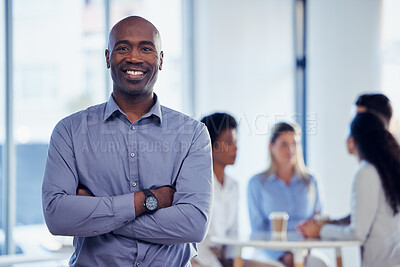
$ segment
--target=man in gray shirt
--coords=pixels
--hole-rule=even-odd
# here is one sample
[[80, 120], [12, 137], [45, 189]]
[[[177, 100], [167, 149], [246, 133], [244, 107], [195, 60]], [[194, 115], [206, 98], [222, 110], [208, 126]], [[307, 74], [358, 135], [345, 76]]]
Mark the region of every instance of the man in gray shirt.
[[198, 121], [178, 112], [162, 106], [153, 88], [163, 64], [163, 57], [159, 32], [150, 22], [140, 17], [132, 16], [121, 20], [110, 31], [108, 48], [105, 52], [107, 66], [111, 71], [113, 83], [113, 92], [108, 101], [68, 116], [57, 124], [51, 136], [42, 190], [43, 211], [47, 225], [52, 234], [74, 236], [75, 251], [70, 260], [70, 266], [190, 266], [189, 260], [196, 254], [194, 242], [201, 242], [205, 235], [209, 221], [212, 192], [211, 144], [206, 127]]

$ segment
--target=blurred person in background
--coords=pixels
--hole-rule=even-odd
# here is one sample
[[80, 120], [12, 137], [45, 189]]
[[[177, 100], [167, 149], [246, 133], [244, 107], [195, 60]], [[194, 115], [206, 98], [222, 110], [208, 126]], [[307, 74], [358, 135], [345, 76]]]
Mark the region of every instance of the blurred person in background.
[[[224, 246], [213, 243], [210, 238], [214, 236], [236, 238], [238, 238], [238, 228], [239, 190], [238, 182], [225, 173], [226, 166], [235, 164], [237, 152], [237, 123], [233, 116], [226, 113], [214, 113], [206, 116], [201, 120], [206, 126], [210, 135], [212, 147], [213, 171], [214, 193], [214, 198], [210, 226], [206, 237], [203, 242], [198, 244], [198, 256], [192, 260], [193, 267], [232, 267], [235, 255], [235, 246]], [[269, 265], [249, 260], [244, 260], [244, 267], [268, 267]]]
[[[365, 93], [358, 96], [355, 102], [355, 115], [361, 113], [365, 112], [369, 112], [375, 114], [383, 123], [386, 128], [389, 130], [393, 112], [391, 103], [388, 97], [383, 94], [379, 93]], [[349, 215], [339, 219], [328, 220], [328, 222], [332, 224], [343, 225], [350, 225], [351, 216]]]
[[388, 97], [383, 94], [379, 93], [369, 93], [367, 94], [363, 94], [359, 95], [355, 103], [356, 114], [368, 111], [369, 112], [374, 114], [381, 119], [387, 129], [389, 129], [390, 122], [393, 114], [391, 103]]
[[387, 96], [383, 94], [379, 93], [367, 93], [359, 96], [356, 101], [355, 106], [356, 104], [356, 113], [367, 111], [373, 113], [380, 118], [381, 118], [384, 123], [386, 128], [392, 133], [399, 143], [400, 137], [400, 121], [398, 117], [393, 116], [392, 106], [391, 102]]
[[[276, 211], [288, 213], [289, 217], [288, 224], [288, 232], [295, 231], [297, 226], [301, 221], [306, 220], [321, 212], [321, 205], [319, 196], [317, 183], [315, 179], [308, 171], [304, 163], [301, 144], [301, 133], [299, 125], [280, 122], [274, 126], [269, 143], [270, 165], [266, 171], [256, 175], [251, 178], [248, 185], [248, 204], [251, 228], [253, 233], [262, 232], [270, 232], [270, 225], [269, 214]], [[286, 251], [275, 251], [263, 250], [260, 257], [280, 262], [286, 266], [293, 266], [293, 256], [292, 252]], [[306, 261], [306, 266], [327, 266], [327, 260], [321, 255], [315, 255], [314, 253], [308, 255]], [[258, 254], [260, 256], [260, 250]]]
[[306, 222], [298, 228], [304, 236], [313, 238], [317, 237], [342, 240], [359, 240], [362, 244], [361, 254], [363, 267], [390, 266], [399, 266], [400, 260], [400, 146], [381, 119], [374, 114], [367, 112], [363, 112], [355, 116], [350, 126], [350, 133], [346, 142], [348, 151], [358, 159], [359, 165], [353, 182], [351, 204], [351, 223], [347, 225], [340, 225], [319, 223], [313, 220]]

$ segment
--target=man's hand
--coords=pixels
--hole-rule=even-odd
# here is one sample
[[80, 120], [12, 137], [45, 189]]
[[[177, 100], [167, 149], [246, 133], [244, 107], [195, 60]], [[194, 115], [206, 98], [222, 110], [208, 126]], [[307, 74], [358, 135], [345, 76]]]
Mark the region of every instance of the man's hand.
[[167, 186], [166, 186], [155, 189], [151, 189], [151, 190], [154, 194], [156, 197], [158, 201], [158, 209], [170, 207], [172, 204], [174, 193], [177, 191], [171, 187]]
[[[166, 208], [172, 206], [173, 196], [176, 190], [171, 187], [167, 186], [166, 186], [155, 189], [151, 189], [151, 191], [156, 197], [158, 201], [158, 209]], [[134, 194], [134, 199], [135, 211], [136, 217], [137, 217], [146, 212], [146, 208], [144, 206], [145, 196], [143, 192], [139, 191]]]
[[[158, 209], [170, 207], [172, 205], [173, 197], [173, 196], [176, 191], [174, 188], [168, 186], [164, 186], [156, 189], [151, 189], [151, 190], [158, 200]], [[135, 211], [137, 217], [147, 211], [143, 205], [145, 198], [145, 197], [144, 193], [140, 191], [141, 192], [136, 192], [134, 197], [135, 205]], [[93, 197], [93, 196], [88, 190], [83, 188], [84, 187], [78, 187], [77, 191], [77, 195], [80, 196], [86, 196]]]
[[80, 188], [78, 187], [77, 191], [77, 195], [80, 196], [88, 196], [93, 197], [93, 195], [89, 193], [89, 192], [82, 188]]

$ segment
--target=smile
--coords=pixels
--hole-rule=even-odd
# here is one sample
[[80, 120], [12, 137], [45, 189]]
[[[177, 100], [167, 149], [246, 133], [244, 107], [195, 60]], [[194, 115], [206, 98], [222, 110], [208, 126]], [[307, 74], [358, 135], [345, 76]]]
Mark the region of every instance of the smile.
[[135, 71], [127, 70], [126, 73], [130, 75], [142, 75], [145, 73], [142, 71]]
[[126, 79], [131, 80], [142, 80], [145, 76], [147, 72], [142, 70], [124, 70], [123, 72]]

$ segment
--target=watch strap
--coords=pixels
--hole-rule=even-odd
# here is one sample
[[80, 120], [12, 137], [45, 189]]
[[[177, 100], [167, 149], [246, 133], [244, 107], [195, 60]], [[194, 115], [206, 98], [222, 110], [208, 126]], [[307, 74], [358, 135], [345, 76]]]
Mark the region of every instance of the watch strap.
[[155, 196], [151, 191], [150, 189], [143, 189], [142, 191], [145, 195], [147, 197], [154, 196], [155, 198]]
[[[158, 200], [152, 191], [148, 189], [144, 189], [141, 191], [145, 194], [144, 207], [146, 208], [146, 212], [149, 214], [150, 214], [156, 211], [158, 207]], [[153, 210], [154, 209], [149, 209], [148, 205], [147, 207], [147, 202], [148, 198], [153, 198], [156, 202], [157, 203], [157, 207]]]

